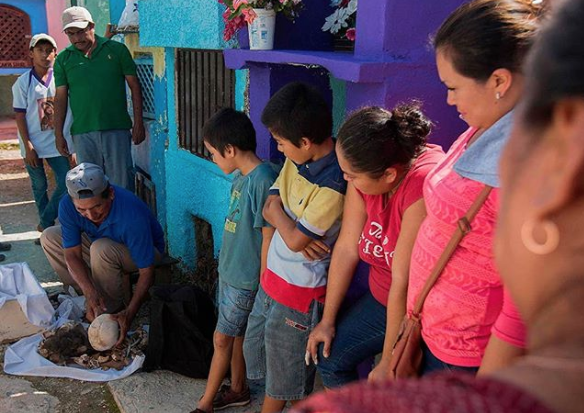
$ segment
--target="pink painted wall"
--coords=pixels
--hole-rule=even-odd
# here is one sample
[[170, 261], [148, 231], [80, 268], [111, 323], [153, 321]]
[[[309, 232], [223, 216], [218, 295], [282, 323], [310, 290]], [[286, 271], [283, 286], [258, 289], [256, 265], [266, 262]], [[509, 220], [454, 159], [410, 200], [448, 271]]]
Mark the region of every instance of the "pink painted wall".
[[56, 40], [58, 47], [58, 51], [62, 50], [70, 44], [68, 38], [62, 31], [61, 14], [67, 7], [66, 0], [46, 0], [46, 9], [48, 33], [51, 36]]

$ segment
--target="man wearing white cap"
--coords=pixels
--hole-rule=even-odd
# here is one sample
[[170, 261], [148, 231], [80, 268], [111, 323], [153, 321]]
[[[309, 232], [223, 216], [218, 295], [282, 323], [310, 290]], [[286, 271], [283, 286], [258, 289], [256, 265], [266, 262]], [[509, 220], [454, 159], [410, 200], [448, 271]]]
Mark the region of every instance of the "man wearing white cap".
[[[71, 131], [78, 162], [90, 162], [101, 166], [114, 184], [133, 190], [134, 183], [131, 150], [131, 142], [138, 145], [145, 139], [145, 133], [142, 116], [142, 96], [140, 86], [136, 73], [136, 66], [128, 49], [124, 44], [104, 38], [95, 34], [95, 26], [89, 11], [82, 7], [75, 6], [65, 10], [62, 15], [63, 30], [72, 44], [58, 54], [55, 64], [55, 79], [57, 88], [56, 117], [56, 142], [59, 152], [64, 155], [68, 154], [71, 150], [64, 139], [62, 131], [68, 101], [74, 117]], [[127, 109], [125, 82], [131, 91], [134, 121], [133, 125]]]
[[[37, 227], [40, 231], [53, 225], [57, 216], [59, 202], [66, 191], [65, 182], [66, 173], [69, 169], [69, 159], [58, 152], [55, 143], [54, 112], [55, 84], [53, 77], [53, 64], [56, 56], [57, 44], [51, 36], [41, 33], [33, 36], [29, 46], [33, 67], [18, 78], [12, 88], [13, 96], [13, 104], [20, 142], [21, 154], [24, 160], [26, 169], [30, 178], [33, 194], [39, 217], [39, 223]], [[52, 169], [56, 184], [55, 189], [49, 199], [47, 176], [45, 169], [46, 164]], [[70, 134], [71, 116], [69, 115], [63, 129], [63, 133], [70, 142]]]
[[[68, 195], [62, 198], [59, 208], [59, 224], [44, 231], [41, 237], [41, 243], [47, 259], [65, 286], [72, 286], [86, 297], [86, 318], [91, 321], [103, 312], [114, 313], [121, 327], [120, 343], [145, 298], [154, 278], [153, 267], [164, 251], [164, 238], [162, 228], [145, 203], [132, 193], [116, 185], [111, 185], [107, 177], [99, 166], [89, 163], [83, 163], [67, 172], [66, 183]], [[132, 296], [128, 274], [139, 270], [139, 279]]]

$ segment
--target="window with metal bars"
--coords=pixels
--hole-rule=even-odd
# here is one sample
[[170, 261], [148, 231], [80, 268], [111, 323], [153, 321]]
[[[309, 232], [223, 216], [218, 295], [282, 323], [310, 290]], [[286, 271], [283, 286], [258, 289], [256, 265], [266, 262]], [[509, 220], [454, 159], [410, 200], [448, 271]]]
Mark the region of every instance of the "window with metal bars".
[[177, 95], [176, 93], [179, 142], [180, 146], [203, 158], [209, 158], [209, 153], [204, 146], [202, 132], [204, 123], [218, 110], [225, 107], [235, 107], [235, 71], [225, 67], [222, 50], [207, 50], [177, 49], [176, 57]]
[[24, 12], [14, 7], [2, 4], [0, 4], [0, 67], [6, 68], [17, 67], [27, 67], [31, 65], [28, 48], [31, 37], [31, 25], [29, 16]]
[[153, 59], [151, 55], [143, 55], [136, 58], [135, 61], [137, 68], [137, 76], [141, 85], [143, 109], [143, 115], [145, 118], [154, 119], [155, 117], [154, 81], [154, 70]]

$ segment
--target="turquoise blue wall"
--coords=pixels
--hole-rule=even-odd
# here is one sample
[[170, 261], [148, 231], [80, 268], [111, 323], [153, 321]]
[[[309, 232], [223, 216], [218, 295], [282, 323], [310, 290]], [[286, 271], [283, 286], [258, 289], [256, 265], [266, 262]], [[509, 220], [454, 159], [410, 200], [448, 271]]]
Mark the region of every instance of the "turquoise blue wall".
[[109, 4], [110, 22], [113, 24], [117, 24], [125, 7], [125, 0], [110, 0]]
[[84, 7], [89, 10], [92, 16], [93, 20], [95, 24], [95, 29], [97, 34], [102, 36], [105, 32], [106, 27], [108, 23], [113, 22], [110, 18], [110, 13], [109, 0], [76, 0], [71, 3], [79, 6]]
[[152, 181], [155, 183], [156, 190], [157, 212], [157, 217], [166, 232], [167, 216], [167, 211], [166, 204], [167, 200], [166, 177], [166, 163], [165, 154], [168, 141], [168, 123], [167, 100], [167, 79], [166, 74], [161, 77], [155, 76], [154, 85], [154, 93], [156, 98], [155, 115], [155, 120], [150, 127], [150, 172]]
[[346, 82], [335, 78], [330, 74], [330, 84], [332, 92], [333, 100], [332, 108], [333, 120], [333, 136], [336, 136], [341, 125], [346, 115]]
[[[181, 259], [185, 269], [194, 269], [196, 255], [194, 227], [192, 217], [196, 216], [203, 219], [211, 224], [213, 232], [215, 255], [219, 254], [224, 218], [227, 212], [229, 193], [231, 182], [230, 178], [225, 176], [218, 167], [211, 162], [198, 157], [183, 149], [179, 148], [176, 113], [175, 86], [168, 87], [168, 134], [169, 140], [165, 160], [166, 164], [167, 232], [167, 241], [170, 255]], [[168, 85], [175, 85], [174, 48], [166, 48], [166, 66]]]
[[145, 46], [154, 46], [184, 48], [215, 49], [223, 48], [224, 44], [222, 37], [223, 28], [222, 23], [222, 7], [216, 0], [141, 0], [139, 4], [140, 22], [140, 32], [141, 44]]
[[[48, 31], [47, 21], [45, 0], [0, 0], [0, 4], [9, 5], [23, 11], [29, 15], [31, 23], [31, 30], [32, 34], [41, 33], [47, 33]], [[22, 68], [0, 68], [0, 75], [25, 73], [23, 72], [28, 69]]]
[[[217, 2], [209, 0], [167, 0], [162, 2], [158, 0], [140, 0], [139, 6], [140, 20], [140, 47], [164, 47], [165, 62], [164, 75], [155, 79], [156, 121], [152, 126], [150, 155], [151, 175], [157, 189], [158, 218], [165, 228], [169, 255], [180, 259], [185, 270], [194, 270], [196, 262], [196, 250], [193, 217], [201, 218], [211, 224], [214, 238], [214, 252], [217, 257], [221, 246], [224, 218], [227, 212], [231, 177], [226, 176], [211, 162], [198, 157], [179, 147], [176, 114], [175, 48], [223, 49], [225, 45], [222, 39], [223, 26], [220, 7]], [[236, 72], [236, 105], [240, 110], [245, 106], [244, 93], [247, 80], [247, 71]], [[110, 7], [112, 18], [124, 0], [111, 0]]]

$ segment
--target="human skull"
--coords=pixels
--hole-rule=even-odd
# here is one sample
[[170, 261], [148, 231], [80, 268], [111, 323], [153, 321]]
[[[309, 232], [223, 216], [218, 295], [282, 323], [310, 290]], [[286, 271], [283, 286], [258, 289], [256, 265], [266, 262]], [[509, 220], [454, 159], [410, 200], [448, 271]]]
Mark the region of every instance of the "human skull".
[[109, 314], [103, 314], [94, 319], [88, 329], [88, 338], [91, 345], [96, 351], [103, 351], [111, 349], [115, 345], [119, 338], [119, 326], [117, 321]]

